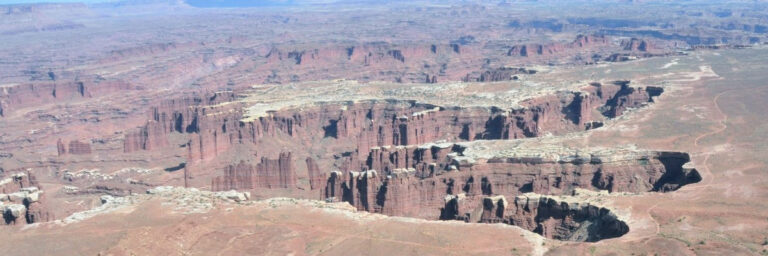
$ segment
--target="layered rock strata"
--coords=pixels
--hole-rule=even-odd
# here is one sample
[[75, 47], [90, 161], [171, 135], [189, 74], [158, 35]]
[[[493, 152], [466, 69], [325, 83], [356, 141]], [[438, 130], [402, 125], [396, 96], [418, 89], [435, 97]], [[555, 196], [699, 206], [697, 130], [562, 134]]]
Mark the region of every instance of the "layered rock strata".
[[69, 154], [78, 155], [86, 155], [92, 153], [91, 144], [86, 142], [82, 142], [77, 140], [70, 141], [67, 145], [60, 139], [57, 142], [57, 147], [58, 155], [61, 156]]
[[604, 45], [608, 45], [609, 41], [606, 37], [600, 36], [579, 35], [575, 40], [569, 43], [532, 44], [516, 45], [510, 48], [507, 53], [508, 56], [530, 57], [545, 56], [550, 56], [560, 54], [567, 51], [577, 49], [582, 49]]
[[7, 225], [20, 224], [30, 224], [40, 222], [50, 221], [55, 217], [44, 207], [43, 200], [43, 191], [39, 184], [29, 172], [17, 172], [8, 177], [0, 179], [0, 212], [2, 212], [3, 223]]
[[[595, 149], [573, 150], [551, 143], [545, 146], [514, 143], [546, 134], [561, 134], [599, 127], [605, 119], [621, 116], [629, 109], [641, 107], [653, 102], [664, 90], [659, 87], [632, 87], [627, 80], [609, 83], [593, 83], [574, 91], [562, 91], [526, 98], [509, 107], [477, 106], [458, 107], [415, 100], [357, 99], [353, 95], [349, 101], [313, 102], [296, 105], [282, 103], [272, 109], [264, 109], [247, 94], [224, 92], [167, 101], [152, 109], [147, 124], [125, 137], [125, 152], [171, 148], [171, 137], [181, 135], [187, 142], [181, 145], [187, 152], [187, 163], [191, 165], [214, 163], [232, 149], [250, 148], [262, 152], [283, 151], [279, 156], [265, 154], [255, 164], [249, 159], [224, 167], [220, 174], [214, 174], [210, 184], [212, 191], [247, 190], [257, 192], [263, 189], [306, 189], [319, 192], [316, 199], [347, 202], [361, 210], [396, 216], [406, 216], [430, 219], [465, 219], [468, 212], [479, 221], [518, 224], [503, 214], [497, 219], [476, 210], [490, 196], [514, 197], [530, 192], [549, 195], [568, 195], [578, 188], [616, 192], [670, 191], [701, 179], [698, 172], [686, 165], [691, 159], [686, 153], [645, 151], [630, 149]], [[612, 235], [586, 233], [576, 230], [561, 231], [558, 225], [544, 223], [541, 233], [553, 238], [584, 241], [604, 238]], [[562, 224], [571, 228], [585, 221], [599, 225], [609, 221], [581, 213], [595, 210], [568, 207], [569, 215], [556, 217], [571, 220], [580, 215], [577, 222]], [[329, 164], [307, 155], [321, 156], [308, 147], [316, 143], [324, 143], [335, 142], [334, 147], [324, 147], [322, 151], [333, 150], [334, 162], [330, 164], [336, 171], [324, 170]], [[498, 153], [481, 152], [480, 148], [494, 148]], [[294, 162], [293, 155], [302, 157], [298, 165]], [[437, 141], [459, 141], [459, 143], [430, 143]], [[446, 198], [460, 198], [463, 203]], [[497, 140], [501, 145], [490, 145]]]
[[366, 153], [371, 147], [393, 145], [415, 145], [440, 140], [461, 141], [527, 138], [547, 133], [560, 133], [588, 129], [594, 120], [602, 120], [604, 116], [593, 116], [593, 110], [598, 110], [608, 117], [620, 116], [627, 108], [640, 107], [650, 102], [664, 90], [658, 87], [630, 87], [626, 81], [612, 84], [594, 83], [580, 91], [563, 91], [550, 96], [541, 96], [522, 101], [519, 108], [504, 109], [493, 107], [460, 107], [442, 106], [409, 100], [366, 100], [349, 102], [323, 103], [305, 106], [300, 111], [296, 109], [270, 110], [258, 116], [243, 117], [248, 111], [243, 102], [233, 101], [238, 97], [233, 93], [218, 93], [208, 97], [198, 97], [166, 102], [150, 111], [149, 121], [143, 126], [125, 135], [124, 151], [151, 150], [169, 146], [168, 138], [171, 133], [185, 134], [189, 140], [186, 145], [190, 162], [210, 160], [235, 145], [247, 144], [257, 147], [265, 140], [288, 141], [295, 146], [307, 141], [328, 138], [355, 143], [360, 160], [367, 159]]
[[237, 190], [260, 188], [295, 188], [297, 180], [295, 171], [291, 157], [291, 153], [281, 153], [278, 159], [275, 160], [266, 158], [262, 158], [260, 163], [255, 166], [250, 165], [242, 162], [236, 165], [232, 165], [226, 168], [225, 175], [217, 177], [212, 180], [211, 188], [216, 191]]
[[[577, 188], [615, 192], [671, 191], [690, 183], [698, 182], [701, 178], [697, 171], [686, 164], [691, 160], [686, 153], [625, 150], [616, 149], [590, 151], [564, 150], [557, 147], [546, 147], [526, 150], [514, 144], [492, 146], [497, 152], [489, 155], [472, 152], [474, 147], [488, 147], [487, 142], [479, 141], [474, 143], [444, 144], [430, 144], [421, 146], [373, 148], [363, 169], [375, 174], [361, 175], [355, 172], [332, 174], [327, 185], [334, 188], [326, 190], [326, 196], [351, 203], [361, 210], [401, 216], [416, 216], [429, 219], [441, 219], [441, 212], [437, 210], [444, 207], [446, 196], [462, 194], [468, 202], [476, 202], [485, 196], [496, 195], [515, 196], [529, 192], [551, 195], [569, 195]], [[363, 203], [352, 198], [376, 197], [375, 203]]]
[[592, 242], [604, 239], [618, 237], [628, 232], [629, 228], [627, 224], [606, 208], [588, 203], [563, 200], [531, 193], [527, 193], [515, 197], [510, 203], [504, 195], [484, 197], [479, 205], [470, 212], [461, 212], [458, 206], [464, 203], [464, 196], [446, 196], [446, 207], [444, 211], [448, 216], [455, 213], [451, 219], [463, 220], [469, 222], [494, 223], [504, 223], [517, 226], [536, 233], [548, 238], [567, 241]]
[[80, 81], [73, 82], [61, 82], [35, 83], [8, 85], [3, 85], [0, 89], [0, 117], [7, 116], [15, 110], [32, 106], [37, 106], [55, 102], [62, 102], [70, 100], [96, 97], [123, 90], [135, 89], [130, 84], [120, 81], [100, 81], [96, 82]]
[[487, 70], [479, 74], [476, 78], [471, 74], [467, 74], [463, 80], [463, 81], [467, 82], [471, 81], [484, 82], [491, 82], [504, 81], [515, 80], [519, 79], [518, 75], [530, 75], [535, 74], [538, 72], [535, 70], [523, 68], [515, 68], [503, 67], [498, 69]]

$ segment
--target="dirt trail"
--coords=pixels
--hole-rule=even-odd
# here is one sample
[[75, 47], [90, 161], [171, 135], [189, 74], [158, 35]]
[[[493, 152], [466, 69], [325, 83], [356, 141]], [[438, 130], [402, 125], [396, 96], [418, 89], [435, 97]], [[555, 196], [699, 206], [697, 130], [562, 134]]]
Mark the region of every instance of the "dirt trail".
[[[721, 118], [718, 122], [721, 125], [717, 129], [697, 136], [694, 141], [694, 146], [698, 148], [700, 145], [699, 141], [704, 138], [718, 134], [727, 129], [727, 124], [728, 116], [723, 112], [718, 103], [721, 96], [728, 92], [734, 91], [740, 89], [729, 89], [716, 94], [712, 101], [715, 109]], [[711, 186], [713, 179], [713, 175], [708, 165], [709, 159], [712, 154], [706, 154], [700, 168], [696, 168], [702, 172], [703, 181], [699, 183], [690, 184], [681, 188], [678, 192], [694, 190]], [[659, 234], [660, 232], [660, 224], [653, 216], [652, 212], [660, 205], [662, 201], [659, 201], [654, 204], [645, 211], [650, 220], [654, 222], [656, 229], [655, 233], [628, 240], [629, 241], [636, 241], [650, 238]], [[704, 154], [705, 150], [700, 150], [698, 154]]]
[[[704, 138], [710, 136], [723, 132], [727, 128], [727, 124], [728, 117], [722, 110], [719, 106], [718, 101], [721, 96], [726, 93], [737, 89], [730, 89], [719, 93], [713, 98], [713, 102], [715, 109], [719, 114], [723, 118], [717, 123], [721, 124], [719, 128], [711, 132], [700, 135], [694, 140], [694, 146], [698, 148], [700, 146], [699, 141]], [[706, 187], [710, 186], [713, 179], [711, 170], [708, 166], [708, 162], [711, 154], [706, 154], [700, 170], [705, 170], [704, 181], [697, 185], [691, 186], [692, 188], [697, 187]]]

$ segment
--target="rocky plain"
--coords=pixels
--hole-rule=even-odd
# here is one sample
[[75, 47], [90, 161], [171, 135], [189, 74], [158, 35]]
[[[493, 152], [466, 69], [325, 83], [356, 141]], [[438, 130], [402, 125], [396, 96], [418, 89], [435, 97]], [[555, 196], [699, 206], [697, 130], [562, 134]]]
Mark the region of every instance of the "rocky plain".
[[768, 3], [751, 1], [231, 1], [144, 1], [0, 4], [0, 255], [768, 255], [768, 115]]

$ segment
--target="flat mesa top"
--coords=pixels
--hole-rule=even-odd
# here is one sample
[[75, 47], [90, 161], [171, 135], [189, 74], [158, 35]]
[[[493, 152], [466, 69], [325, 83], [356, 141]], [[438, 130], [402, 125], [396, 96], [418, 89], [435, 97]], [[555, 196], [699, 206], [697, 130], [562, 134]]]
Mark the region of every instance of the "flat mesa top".
[[246, 104], [243, 121], [252, 121], [260, 117], [267, 116], [269, 111], [274, 111], [333, 103], [340, 104], [350, 104], [361, 101], [370, 101], [396, 99], [400, 101], [414, 101], [418, 103], [429, 104], [448, 107], [480, 107], [521, 108], [520, 102], [533, 98], [552, 94], [558, 91], [576, 91], [587, 83], [575, 83], [564, 85], [554, 85], [537, 83], [526, 81], [511, 81], [484, 83], [476, 82], [454, 82], [430, 84], [422, 84], [379, 82], [360, 83], [353, 80], [333, 80], [331, 81], [318, 81], [276, 85], [254, 85], [240, 101]]
[[640, 148], [634, 144], [619, 145], [611, 147], [585, 146], [581, 141], [583, 134], [572, 136], [559, 136], [543, 137], [508, 140], [479, 140], [468, 142], [454, 142], [439, 141], [417, 145], [407, 146], [384, 146], [372, 148], [393, 148], [416, 147], [421, 149], [462, 147], [461, 154], [453, 153], [449, 156], [457, 161], [470, 163], [480, 159], [536, 159], [546, 162], [591, 162], [598, 161], [602, 163], [619, 163], [627, 161], [635, 161], [641, 159], [649, 159], [657, 156], [662, 152]]
[[562, 139], [555, 137], [550, 138], [536, 138], [513, 140], [484, 140], [468, 142], [455, 143], [465, 148], [458, 160], [465, 159], [469, 161], [477, 159], [519, 158], [533, 158], [548, 162], [587, 162], [598, 161], [601, 163], [620, 163], [626, 161], [632, 161], [640, 159], [649, 159], [658, 154], [658, 152], [639, 148], [635, 145], [631, 144], [612, 147], [595, 147], [573, 146], [566, 145]]

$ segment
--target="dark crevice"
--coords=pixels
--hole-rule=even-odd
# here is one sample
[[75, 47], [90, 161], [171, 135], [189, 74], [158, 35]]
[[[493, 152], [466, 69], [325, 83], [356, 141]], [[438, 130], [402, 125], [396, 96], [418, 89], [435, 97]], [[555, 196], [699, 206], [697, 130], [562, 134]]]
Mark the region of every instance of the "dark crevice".
[[328, 125], [323, 127], [324, 135], [325, 138], [329, 137], [338, 138], [338, 120], [329, 120], [329, 124]]
[[697, 170], [692, 168], [685, 168], [685, 164], [690, 161], [689, 155], [685, 153], [673, 152], [664, 152], [658, 159], [664, 166], [665, 172], [658, 181], [653, 184], [653, 191], [664, 192], [674, 191], [687, 184], [700, 182], [702, 178]]

